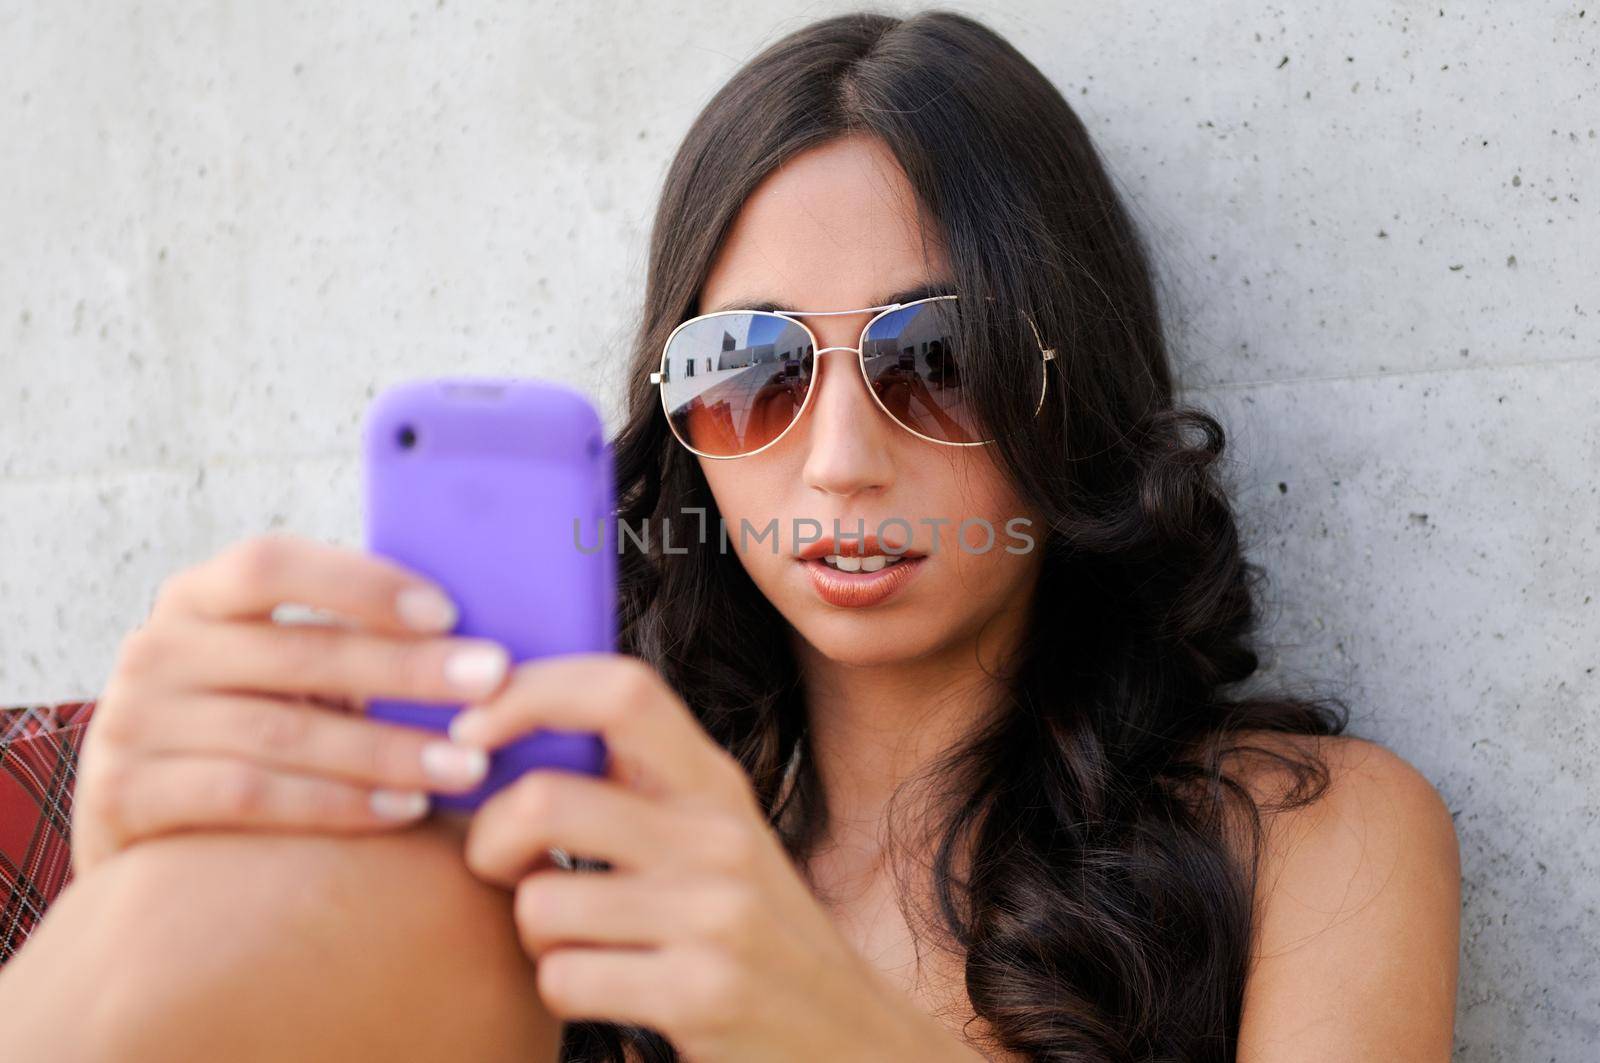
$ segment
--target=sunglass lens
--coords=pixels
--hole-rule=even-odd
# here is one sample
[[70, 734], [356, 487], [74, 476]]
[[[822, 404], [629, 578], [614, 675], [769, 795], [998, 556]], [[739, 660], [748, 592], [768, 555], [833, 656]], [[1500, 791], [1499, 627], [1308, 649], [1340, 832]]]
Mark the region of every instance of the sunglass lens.
[[966, 399], [962, 378], [958, 299], [940, 299], [911, 304], [883, 315], [872, 323], [863, 342], [864, 362], [867, 379], [885, 409], [904, 426], [930, 439], [952, 443], [980, 442], [984, 438]]
[[749, 454], [773, 441], [792, 423], [802, 406], [812, 378], [815, 352], [809, 332], [794, 320], [773, 313], [721, 313], [692, 321], [677, 331], [668, 344], [662, 388], [665, 405], [675, 433], [694, 450], [717, 458]]

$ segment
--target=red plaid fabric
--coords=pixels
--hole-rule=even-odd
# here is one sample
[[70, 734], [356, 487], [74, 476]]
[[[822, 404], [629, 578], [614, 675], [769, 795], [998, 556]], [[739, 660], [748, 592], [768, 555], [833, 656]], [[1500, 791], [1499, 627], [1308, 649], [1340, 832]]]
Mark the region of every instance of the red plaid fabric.
[[95, 704], [94, 700], [0, 709], [0, 894], [6, 901], [0, 916], [0, 964], [4, 964], [21, 946], [49, 906], [71, 879], [69, 822], [78, 755]]

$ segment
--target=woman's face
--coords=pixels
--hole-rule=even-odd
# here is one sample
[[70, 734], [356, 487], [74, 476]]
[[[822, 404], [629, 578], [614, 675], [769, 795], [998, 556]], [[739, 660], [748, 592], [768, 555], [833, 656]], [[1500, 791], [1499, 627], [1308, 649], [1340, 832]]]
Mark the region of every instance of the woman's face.
[[[817, 355], [812, 395], [799, 423], [759, 454], [733, 459], [698, 459], [728, 528], [728, 541], [754, 582], [811, 648], [830, 660], [859, 665], [881, 664], [957, 651], [973, 643], [984, 624], [998, 618], [1001, 633], [1018, 628], [1038, 569], [1042, 529], [993, 462], [991, 446], [945, 446], [920, 439], [896, 424], [875, 403], [849, 350]], [[850, 136], [810, 149], [767, 177], [746, 201], [702, 288], [699, 313], [739, 300], [760, 300], [803, 311], [848, 310], [875, 305], [890, 293], [950, 279], [943, 250], [930, 244], [931, 262], [924, 260], [915, 195], [893, 155], [874, 137]], [[872, 312], [803, 318], [816, 334], [818, 348], [855, 345]], [[902, 561], [874, 561], [870, 555], [895, 556], [869, 538], [876, 533], [888, 547], [907, 547]], [[961, 550], [958, 527], [967, 518], [982, 518], [995, 535], [986, 551], [984, 525], [971, 521]], [[836, 519], [841, 533], [867, 532], [867, 544], [833, 538]], [[777, 536], [755, 537], [776, 518]], [[818, 555], [851, 555], [840, 566]], [[1020, 517], [1033, 522], [1007, 530], [1007, 522]]]

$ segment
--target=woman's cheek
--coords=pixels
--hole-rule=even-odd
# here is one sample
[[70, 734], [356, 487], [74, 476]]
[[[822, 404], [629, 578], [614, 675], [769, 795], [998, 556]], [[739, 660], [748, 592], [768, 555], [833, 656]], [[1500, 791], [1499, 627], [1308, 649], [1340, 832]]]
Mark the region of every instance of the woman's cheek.
[[991, 461], [984, 459], [966, 467], [956, 481], [966, 486], [960, 497], [947, 500], [946, 504], [971, 518], [963, 527], [959, 522], [948, 530], [948, 548], [956, 552], [957, 564], [953, 567], [965, 593], [998, 606], [1019, 593], [1023, 586], [1035, 577], [1039, 559], [1035, 554], [1038, 547], [1037, 515], [1033, 514]]
[[968, 520], [966, 527], [958, 527], [946, 543], [941, 543], [941, 551], [947, 550], [954, 563], [949, 566], [964, 592], [980, 599], [1001, 598], [1006, 596], [1025, 566], [1025, 558], [1006, 551], [1005, 546], [1014, 544], [1005, 531], [1006, 516], [992, 514]]

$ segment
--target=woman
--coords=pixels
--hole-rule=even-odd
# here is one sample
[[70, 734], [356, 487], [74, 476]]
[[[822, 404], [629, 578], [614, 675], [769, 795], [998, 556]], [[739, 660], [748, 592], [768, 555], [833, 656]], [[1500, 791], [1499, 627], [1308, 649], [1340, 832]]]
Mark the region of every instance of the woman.
[[[452, 610], [412, 574], [360, 554], [285, 536], [250, 540], [167, 581], [146, 624], [127, 638], [89, 734], [73, 819], [76, 881], [0, 981], [0, 994], [43, 1046], [64, 1036], [39, 988], [55, 973], [108, 970], [94, 1013], [71, 1034], [89, 1055], [257, 1058], [550, 1058], [563, 1021], [562, 1058], [1035, 1060], [1448, 1059], [1455, 989], [1459, 875], [1450, 813], [1414, 769], [1376, 745], [1345, 737], [1337, 705], [1239, 689], [1255, 671], [1253, 575], [1215, 472], [1223, 431], [1206, 413], [1177, 408], [1147, 256], [1081, 124], [1057, 91], [1012, 47], [968, 17], [931, 11], [904, 20], [862, 13], [819, 21], [775, 43], [736, 74], [700, 115], [674, 160], [658, 210], [618, 465], [622, 519], [696, 548], [623, 552], [624, 654], [508, 665], [498, 647], [448, 637]], [[607, 779], [535, 772], [464, 821], [426, 819], [420, 790], [470, 787], [483, 772], [483, 752], [539, 725], [602, 731], [613, 755]], [[339, 711], [374, 696], [473, 700], [445, 743]], [[271, 623], [285, 600], [329, 610], [342, 627]], [[606, 873], [573, 873], [549, 859], [564, 850]]]

